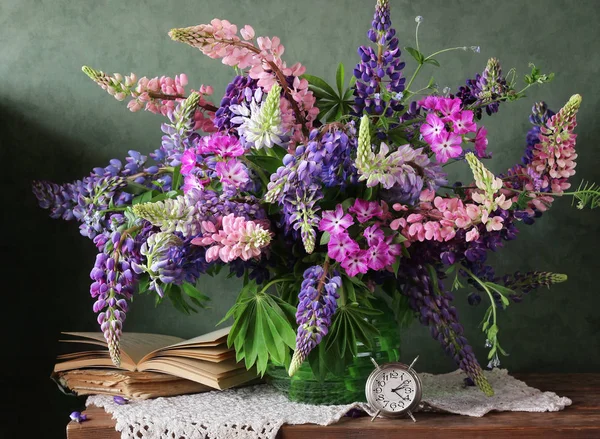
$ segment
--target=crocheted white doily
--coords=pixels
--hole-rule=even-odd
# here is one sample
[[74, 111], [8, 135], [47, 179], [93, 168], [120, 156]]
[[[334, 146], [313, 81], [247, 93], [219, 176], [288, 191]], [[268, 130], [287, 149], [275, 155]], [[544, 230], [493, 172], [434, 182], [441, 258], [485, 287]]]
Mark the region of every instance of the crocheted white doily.
[[[289, 402], [287, 397], [268, 385], [257, 385], [243, 388], [148, 400], [132, 401], [125, 405], [117, 405], [110, 396], [97, 395], [89, 397], [86, 404], [102, 407], [116, 419], [116, 430], [121, 432], [122, 439], [183, 439], [273, 439], [283, 424], [303, 424], [308, 423], [327, 425], [335, 423], [352, 408], [360, 408], [370, 413], [370, 408], [364, 403], [318, 406]], [[492, 410], [503, 411], [528, 411], [533, 412], [558, 411], [571, 404], [571, 400], [551, 392], [541, 392], [512, 377], [503, 368], [484, 372], [495, 391], [495, 396], [488, 398], [475, 387], [464, 387], [464, 372], [458, 371], [442, 375], [420, 374], [423, 384], [423, 401], [427, 409], [480, 417]]]

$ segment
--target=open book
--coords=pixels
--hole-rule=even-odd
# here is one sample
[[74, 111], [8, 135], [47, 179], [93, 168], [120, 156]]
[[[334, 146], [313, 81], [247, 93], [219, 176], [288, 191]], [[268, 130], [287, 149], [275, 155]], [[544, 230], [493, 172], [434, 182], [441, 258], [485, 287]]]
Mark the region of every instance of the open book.
[[101, 333], [91, 332], [63, 332], [68, 338], [59, 341], [66, 343], [77, 344], [77, 351], [58, 356], [58, 361], [54, 369], [55, 373], [76, 369], [95, 368], [111, 368], [129, 371], [147, 371], [164, 373], [196, 382], [215, 389], [226, 389], [256, 379], [256, 371], [247, 371], [243, 362], [236, 363], [234, 350], [227, 347], [226, 341], [230, 328], [225, 328], [187, 340], [172, 336], [155, 334], [126, 332], [121, 336], [120, 343], [121, 364], [119, 368], [115, 367], [110, 358], [106, 341]]

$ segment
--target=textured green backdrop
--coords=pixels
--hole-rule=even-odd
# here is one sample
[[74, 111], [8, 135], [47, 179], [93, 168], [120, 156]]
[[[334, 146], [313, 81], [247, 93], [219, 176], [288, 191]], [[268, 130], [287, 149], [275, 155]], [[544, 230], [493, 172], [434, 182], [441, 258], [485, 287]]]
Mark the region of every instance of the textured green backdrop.
[[[356, 46], [365, 43], [374, 2], [363, 0], [146, 1], [4, 0], [0, 2], [0, 129], [3, 198], [2, 267], [3, 340], [1, 376], [9, 395], [1, 398], [2, 415], [46, 437], [60, 437], [69, 412], [82, 406], [82, 399], [63, 397], [48, 379], [60, 330], [96, 330], [91, 299], [87, 293], [94, 252], [93, 243], [78, 235], [77, 225], [49, 219], [37, 206], [28, 186], [33, 178], [63, 182], [77, 179], [114, 157], [122, 158], [129, 148], [147, 153], [159, 146], [161, 117], [150, 114], [130, 114], [122, 103], [113, 100], [79, 71], [83, 64], [107, 71], [151, 76], [186, 72], [195, 88], [201, 83], [213, 85], [218, 98], [234, 73], [229, 68], [191, 48], [171, 41], [166, 34], [170, 28], [209, 22], [212, 17], [228, 18], [232, 23], [253, 25], [258, 35], [278, 35], [286, 48], [284, 58], [291, 64], [300, 60], [310, 73], [332, 80], [336, 63], [343, 62], [349, 72], [357, 61]], [[522, 153], [530, 105], [543, 98], [556, 110], [575, 92], [583, 95], [578, 128], [579, 161], [577, 181], [584, 177], [600, 182], [600, 154], [597, 150], [600, 58], [598, 2], [549, 0], [511, 1], [426, 1], [391, 0], [393, 21], [403, 46], [413, 45], [415, 15], [425, 16], [419, 43], [426, 54], [445, 47], [480, 44], [482, 53], [456, 52], [438, 57], [444, 68], [427, 67], [422, 79], [433, 73], [440, 85], [454, 88], [483, 68], [488, 57], [497, 56], [506, 70], [514, 66], [522, 75], [530, 62], [557, 74], [554, 83], [532, 90], [527, 99], [502, 107], [498, 116], [484, 119], [494, 157], [491, 170], [501, 171], [518, 161]], [[537, 269], [568, 273], [569, 281], [549, 291], [540, 291], [500, 316], [502, 346], [512, 354], [503, 360], [503, 366], [515, 371], [600, 371], [600, 302], [597, 279], [600, 269], [598, 254], [600, 211], [576, 211], [567, 199], [557, 201], [551, 212], [531, 227], [522, 227], [521, 237], [494, 258], [499, 273]], [[203, 290], [211, 292], [213, 309], [191, 317], [181, 316], [167, 304], [157, 310], [149, 297], [137, 298], [126, 323], [125, 330], [152, 331], [189, 336], [211, 329], [236, 296], [237, 281], [209, 278]], [[424, 329], [416, 324], [405, 334], [402, 357], [405, 361], [420, 353], [420, 370], [441, 372], [455, 368]], [[464, 292], [456, 297], [461, 316], [480, 359], [484, 361], [483, 338], [476, 327], [484, 309], [467, 307]], [[408, 58], [406, 72], [410, 74], [414, 66]]]

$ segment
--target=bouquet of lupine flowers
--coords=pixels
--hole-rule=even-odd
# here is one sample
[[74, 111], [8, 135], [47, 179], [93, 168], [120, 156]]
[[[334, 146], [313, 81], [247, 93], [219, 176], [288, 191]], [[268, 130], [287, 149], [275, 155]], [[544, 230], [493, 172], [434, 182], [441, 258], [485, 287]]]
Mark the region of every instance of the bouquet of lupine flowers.
[[[244, 281], [241, 293], [223, 320], [234, 319], [228, 341], [245, 365], [264, 373], [269, 363], [288, 366], [291, 376], [306, 359], [317, 373], [351, 361], [360, 341], [368, 346], [377, 329], [367, 318], [378, 312], [371, 304], [375, 293], [385, 296], [400, 325], [415, 316], [484, 393], [493, 393], [465, 336], [451, 294], [462, 287], [461, 278], [471, 285], [467, 300], [474, 305], [488, 303], [482, 326], [489, 349], [489, 367], [498, 366], [500, 353], [498, 314], [512, 302], [520, 302], [531, 290], [566, 280], [566, 276], [542, 271], [499, 276], [486, 262], [486, 255], [518, 236], [517, 223], [531, 224], [550, 207], [555, 197], [570, 195], [581, 209], [600, 205], [598, 186], [587, 183], [568, 193], [575, 166], [576, 115], [582, 98], [576, 94], [556, 113], [542, 103], [535, 104], [521, 162], [501, 175], [493, 175], [483, 163], [491, 158], [483, 119], [525, 95], [526, 88], [552, 80], [533, 65], [520, 90], [513, 70], [505, 77], [497, 59], [490, 59], [482, 72], [455, 89], [439, 90], [432, 79], [424, 89], [414, 90], [411, 85], [423, 68], [441, 66], [437, 56], [454, 49], [479, 51], [478, 47], [445, 48], [426, 57], [418, 46], [418, 30], [423, 18], [416, 17], [417, 45], [403, 49], [391, 25], [389, 0], [378, 0], [367, 44], [358, 49], [359, 60], [347, 85], [343, 65], [337, 67], [335, 86], [309, 74], [299, 62], [290, 66], [281, 58], [285, 50], [278, 37], [256, 37], [252, 26], [237, 27], [226, 20], [215, 19], [208, 24], [172, 30], [168, 35], [237, 70], [219, 104], [209, 101], [214, 89], [204, 84], [186, 94], [187, 76], [149, 78], [106, 73], [84, 66], [85, 74], [134, 112], [143, 109], [165, 116], [161, 146], [147, 155], [131, 150], [124, 161], [113, 159], [105, 168], [95, 168], [87, 178], [66, 185], [35, 181], [34, 193], [53, 218], [80, 221], [81, 234], [93, 240], [99, 252], [91, 272], [93, 308], [115, 364], [119, 364], [119, 342], [130, 300], [136, 293], [155, 292], [158, 303], [168, 298], [179, 310], [190, 314], [209, 299], [201, 290], [202, 276], [216, 274], [225, 266]], [[472, 184], [448, 183], [445, 165], [468, 166], [474, 175]], [[407, 82], [405, 61], [416, 63]]]

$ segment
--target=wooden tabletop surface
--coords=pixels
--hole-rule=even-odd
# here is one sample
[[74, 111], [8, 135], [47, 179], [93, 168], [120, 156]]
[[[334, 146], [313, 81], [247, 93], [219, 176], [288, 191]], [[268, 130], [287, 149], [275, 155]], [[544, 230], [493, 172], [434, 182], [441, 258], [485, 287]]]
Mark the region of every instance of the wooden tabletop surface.
[[[356, 418], [344, 418], [336, 424], [329, 426], [320, 426], [312, 424], [298, 425], [283, 425], [277, 438], [286, 439], [356, 438], [392, 439], [402, 436], [406, 438], [504, 438], [511, 437], [542, 438], [600, 438], [600, 374], [514, 374], [531, 386], [544, 391], [552, 391], [561, 396], [569, 397], [574, 403], [563, 411], [548, 413], [507, 412], [495, 412], [479, 418], [447, 414], [417, 413], [417, 423], [405, 419], [394, 420], [386, 419], [378, 419], [372, 423], [368, 417]], [[72, 422], [67, 425], [67, 439], [120, 439], [120, 434], [115, 429], [115, 422], [103, 409], [92, 406], [85, 411], [89, 420], [80, 424]]]

